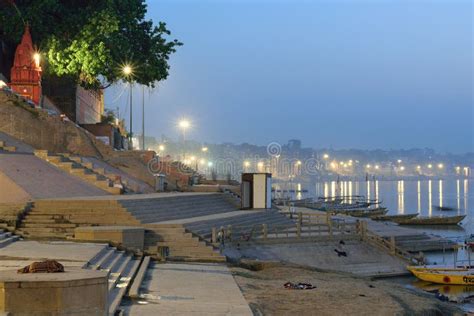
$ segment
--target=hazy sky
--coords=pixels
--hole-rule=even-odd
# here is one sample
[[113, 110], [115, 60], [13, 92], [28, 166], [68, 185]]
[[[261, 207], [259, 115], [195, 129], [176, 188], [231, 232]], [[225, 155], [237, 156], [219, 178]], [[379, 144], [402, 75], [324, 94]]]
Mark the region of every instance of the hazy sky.
[[[459, 152], [474, 151], [473, 68], [473, 1], [445, 0], [307, 0], [238, 0], [149, 0], [149, 18], [167, 23], [173, 37], [185, 43], [171, 59], [171, 75], [152, 95], [147, 94], [146, 117], [147, 133], [158, 137], [162, 134], [172, 137], [178, 137], [176, 123], [180, 117], [188, 117], [193, 125], [188, 134], [190, 138], [206, 142], [247, 142], [264, 145], [272, 141], [284, 142], [292, 138], [302, 139], [304, 146], [344, 148], [396, 148], [431, 147], [437, 150]], [[121, 86], [108, 91], [105, 105], [120, 106], [125, 115], [126, 93], [120, 97]], [[137, 90], [134, 112], [134, 133], [141, 132], [141, 97]]]

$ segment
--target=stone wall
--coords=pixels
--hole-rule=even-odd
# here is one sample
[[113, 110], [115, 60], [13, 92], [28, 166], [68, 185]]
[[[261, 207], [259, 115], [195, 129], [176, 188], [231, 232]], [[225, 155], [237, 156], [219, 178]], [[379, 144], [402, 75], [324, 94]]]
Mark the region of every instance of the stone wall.
[[0, 131], [8, 134], [32, 146], [37, 149], [44, 149], [54, 153], [67, 152], [83, 156], [102, 157], [111, 153], [111, 149], [100, 141], [96, 140], [94, 136], [70, 121], [63, 121], [59, 116], [50, 116], [44, 111], [33, 109], [25, 104], [19, 97], [0, 91]]
[[95, 271], [76, 269], [68, 269], [63, 273], [52, 273], [18, 274], [14, 271], [4, 271], [0, 272], [0, 313], [3, 315], [108, 315], [107, 295], [108, 283], [107, 272], [103, 271]]

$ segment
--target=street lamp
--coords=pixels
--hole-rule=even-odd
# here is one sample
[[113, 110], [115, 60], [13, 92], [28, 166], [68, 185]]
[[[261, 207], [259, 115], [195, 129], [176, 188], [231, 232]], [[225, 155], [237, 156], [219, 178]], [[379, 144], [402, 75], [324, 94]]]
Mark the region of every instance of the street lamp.
[[208, 151], [208, 147], [202, 147], [201, 151], [203, 152], [207, 152]]
[[186, 155], [186, 130], [190, 127], [190, 123], [188, 120], [184, 119], [182, 119], [178, 124], [179, 128], [182, 130], [183, 140], [183, 160], [185, 159]]
[[122, 69], [122, 72], [125, 77], [129, 82], [130, 90], [130, 100], [129, 98], [130, 106], [130, 126], [129, 141], [132, 146], [132, 150], [133, 148], [132, 138], [133, 136], [133, 112], [132, 93], [132, 82], [131, 78], [133, 73], [133, 68], [129, 65], [124, 65]]

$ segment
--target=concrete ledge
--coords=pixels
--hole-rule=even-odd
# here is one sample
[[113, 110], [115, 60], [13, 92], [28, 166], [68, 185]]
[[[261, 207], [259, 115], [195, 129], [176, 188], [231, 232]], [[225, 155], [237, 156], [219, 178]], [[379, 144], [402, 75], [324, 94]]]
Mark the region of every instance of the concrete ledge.
[[145, 229], [141, 227], [125, 226], [95, 226], [91, 227], [78, 227], [74, 229], [74, 238], [79, 240], [102, 241], [107, 240], [129, 249], [137, 249], [143, 252], [144, 246]]
[[27, 315], [38, 314], [45, 315], [58, 314], [62, 315], [66, 314], [89, 315], [105, 315], [107, 312], [107, 272], [103, 271], [94, 271], [78, 269], [68, 269], [63, 273], [51, 273], [19, 274], [15, 271], [0, 271], [0, 313], [20, 315]]
[[138, 298], [139, 296], [139, 289], [142, 283], [149, 265], [150, 261], [150, 257], [146, 256], [143, 260], [137, 273], [130, 288], [129, 293], [129, 297], [134, 298]]

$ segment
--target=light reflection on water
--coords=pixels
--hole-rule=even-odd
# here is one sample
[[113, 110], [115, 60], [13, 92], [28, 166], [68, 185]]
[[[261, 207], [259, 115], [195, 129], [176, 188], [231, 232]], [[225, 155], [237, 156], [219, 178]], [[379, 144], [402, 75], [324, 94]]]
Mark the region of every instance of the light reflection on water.
[[[383, 201], [383, 205], [387, 207], [390, 214], [401, 214], [418, 213], [422, 216], [457, 215], [467, 215], [466, 219], [462, 222], [467, 233], [474, 233], [473, 211], [469, 210], [469, 205], [473, 205], [474, 196], [469, 190], [470, 180], [466, 179], [442, 179], [438, 180], [408, 180], [386, 181], [377, 180], [359, 181], [340, 181], [339, 186], [337, 181], [322, 182], [321, 185], [312, 186], [316, 189], [312, 195], [309, 187], [309, 196], [335, 196], [339, 189], [342, 196], [355, 195], [364, 195], [368, 199], [378, 199]], [[439, 211], [436, 206], [445, 207], [452, 207], [455, 211]], [[330, 193], [327, 187], [331, 187]]]
[[[307, 189], [309, 193], [294, 195], [293, 198], [299, 198], [342, 195], [342, 196], [363, 195], [368, 199], [378, 199], [382, 201], [384, 206], [388, 208], [390, 214], [403, 214], [418, 213], [422, 216], [434, 216], [467, 215], [466, 219], [462, 222], [463, 231], [467, 234], [474, 234], [474, 212], [468, 208], [474, 205], [474, 193], [469, 191], [469, 187], [473, 180], [463, 179], [438, 179], [436, 180], [408, 180], [386, 181], [380, 180], [358, 181], [328, 181], [311, 184], [294, 183], [293, 189], [301, 190]], [[444, 232], [443, 235], [452, 235], [453, 229], [437, 228], [431, 230], [438, 232]], [[454, 208], [454, 211], [439, 211], [436, 206], [450, 207]], [[290, 188], [284, 184], [281, 184], [276, 187], [281, 189]], [[351, 202], [351, 198], [346, 198], [346, 202]]]

